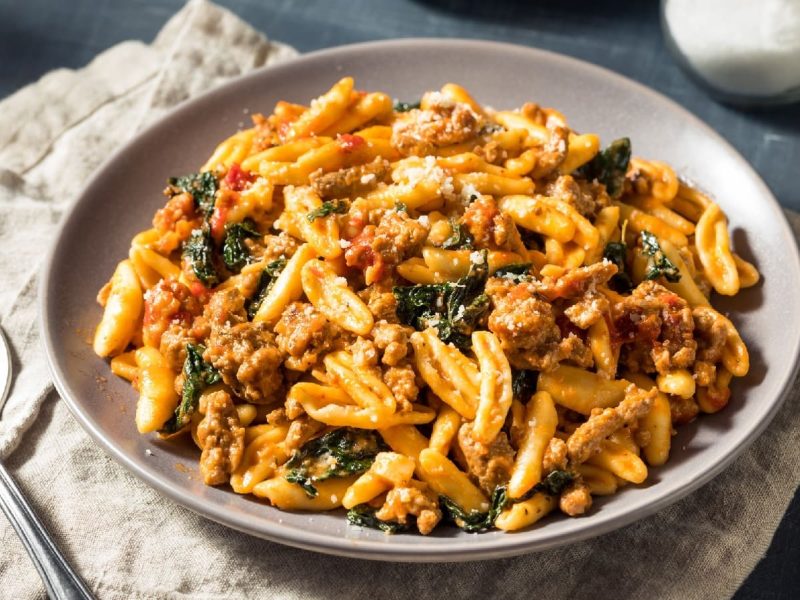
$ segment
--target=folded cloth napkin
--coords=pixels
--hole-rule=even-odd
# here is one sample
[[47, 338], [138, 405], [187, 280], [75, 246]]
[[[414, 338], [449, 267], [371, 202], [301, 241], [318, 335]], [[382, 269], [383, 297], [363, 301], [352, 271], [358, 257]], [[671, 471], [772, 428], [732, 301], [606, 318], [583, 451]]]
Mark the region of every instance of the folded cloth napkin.
[[[770, 427], [730, 468], [701, 490], [650, 518], [600, 538], [533, 555], [482, 563], [423, 565], [379, 563], [319, 555], [253, 538], [212, 523], [166, 500], [127, 473], [91, 442], [52, 389], [39, 340], [35, 306], [37, 270], [59, 218], [90, 174], [107, 155], [168, 108], [223, 81], [257, 67], [293, 56], [295, 51], [266, 39], [232, 14], [204, 1], [192, 1], [167, 23], [151, 46], [129, 41], [104, 52], [82, 71], [54, 71], [0, 104], [0, 318], [12, 345], [17, 378], [0, 420], [0, 453], [69, 559], [99, 598], [207, 598], [250, 597], [291, 598], [366, 597], [387, 598], [482, 597], [525, 598], [535, 595], [550, 598], [716, 598], [732, 595], [765, 551], [800, 479], [800, 400], [796, 388]], [[17, 599], [44, 598], [44, 590], [18, 539], [4, 519], [0, 519], [0, 596]], [[800, 216], [789, 214], [796, 231], [800, 231]]]

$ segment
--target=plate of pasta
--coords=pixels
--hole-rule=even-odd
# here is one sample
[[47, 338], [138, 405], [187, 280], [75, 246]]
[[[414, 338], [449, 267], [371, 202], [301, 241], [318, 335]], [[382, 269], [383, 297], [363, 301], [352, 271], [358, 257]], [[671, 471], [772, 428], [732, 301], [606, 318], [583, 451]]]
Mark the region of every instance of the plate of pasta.
[[478, 41], [406, 40], [355, 45], [323, 51], [246, 76], [182, 105], [114, 155], [93, 178], [65, 220], [42, 277], [41, 306], [45, 344], [57, 388], [78, 420], [106, 451], [143, 480], [182, 505], [230, 527], [287, 544], [329, 553], [388, 560], [470, 560], [539, 550], [609, 532], [664, 507], [714, 477], [768, 425], [797, 366], [800, 274], [796, 245], [779, 207], [757, 175], [717, 134], [675, 104], [637, 83], [580, 61], [528, 48]]

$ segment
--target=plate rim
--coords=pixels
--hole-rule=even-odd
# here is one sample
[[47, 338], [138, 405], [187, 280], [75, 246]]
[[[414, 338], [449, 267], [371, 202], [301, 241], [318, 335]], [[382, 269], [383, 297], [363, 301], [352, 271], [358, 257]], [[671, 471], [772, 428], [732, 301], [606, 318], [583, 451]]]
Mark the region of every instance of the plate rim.
[[370, 540], [353, 540], [307, 530], [299, 530], [271, 522], [268, 527], [255, 529], [236, 513], [226, 513], [222, 507], [204, 501], [184, 488], [176, 487], [136, 463], [131, 456], [112, 443], [73, 397], [57, 359], [47, 309], [51, 292], [49, 282], [54, 260], [67, 228], [87, 192], [102, 179], [106, 169], [130, 148], [178, 114], [192, 110], [195, 105], [225, 93], [228, 88], [258, 79], [265, 74], [291, 68], [305, 62], [330, 59], [331, 55], [364, 52], [374, 48], [435, 47], [452, 51], [457, 46], [523, 54], [568, 65], [572, 68], [600, 75], [630, 89], [634, 93], [649, 96], [687, 120], [727, 151], [761, 192], [784, 241], [791, 267], [800, 282], [800, 255], [795, 237], [780, 205], [769, 188], [754, 169], [724, 137], [698, 117], [664, 94], [614, 71], [587, 61], [541, 48], [482, 39], [421, 37], [377, 40], [336, 46], [307, 53], [275, 65], [265, 66], [225, 82], [206, 92], [178, 104], [115, 150], [91, 175], [64, 212], [38, 275], [37, 313], [49, 371], [57, 391], [81, 426], [103, 450], [136, 477], [164, 496], [203, 517], [244, 533], [297, 548], [352, 558], [406, 562], [457, 562], [500, 558], [546, 550], [600, 536], [645, 518], [678, 501], [710, 481], [726, 468], [760, 436], [781, 408], [800, 367], [800, 335], [794, 340], [791, 364], [770, 409], [755, 426], [750, 429], [738, 445], [708, 468], [678, 483], [645, 505], [605, 519], [587, 519], [580, 529], [554, 534], [544, 539], [526, 539], [519, 534], [502, 536], [473, 545], [425, 547], [412, 542], [385, 544]]

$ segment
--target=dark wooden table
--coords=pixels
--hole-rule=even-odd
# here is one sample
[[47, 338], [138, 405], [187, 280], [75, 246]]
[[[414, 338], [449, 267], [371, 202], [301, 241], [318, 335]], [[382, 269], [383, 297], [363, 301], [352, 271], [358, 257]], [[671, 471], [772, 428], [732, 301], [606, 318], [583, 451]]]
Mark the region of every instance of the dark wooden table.
[[[700, 117], [722, 134], [752, 163], [784, 206], [800, 210], [800, 188], [795, 178], [800, 167], [800, 105], [759, 111], [743, 111], [714, 102], [688, 80], [670, 58], [660, 33], [658, 2], [611, 0], [562, 0], [558, 2], [502, 0], [482, 1], [468, 0], [218, 0], [269, 36], [303, 51], [374, 39], [418, 36], [484, 38], [539, 47], [571, 55], [612, 69], [664, 93]], [[151, 40], [166, 20], [183, 5], [183, 0], [0, 0], [0, 99], [55, 68], [80, 68], [105, 48], [126, 39]], [[737, 598], [800, 598], [800, 495], [796, 494], [765, 557], [737, 593]]]

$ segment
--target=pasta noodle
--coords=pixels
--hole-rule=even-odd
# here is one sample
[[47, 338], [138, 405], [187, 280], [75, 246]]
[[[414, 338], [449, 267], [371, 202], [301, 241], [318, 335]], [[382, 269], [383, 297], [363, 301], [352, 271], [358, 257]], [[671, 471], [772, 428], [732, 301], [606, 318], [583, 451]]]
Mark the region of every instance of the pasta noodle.
[[119, 354], [125, 350], [133, 339], [139, 316], [142, 310], [143, 301], [142, 292], [138, 278], [131, 262], [126, 260], [119, 263], [109, 284], [100, 294], [104, 308], [103, 317], [94, 335], [93, 349], [98, 356], [104, 357]]
[[163, 356], [154, 348], [143, 346], [136, 351], [135, 358], [138, 369], [137, 379], [139, 390], [139, 397], [136, 410], [136, 424], [140, 433], [147, 433], [155, 431], [162, 427], [174, 412], [178, 401], [178, 397], [174, 389], [174, 379], [176, 374], [170, 370]]
[[725, 214], [715, 201], [687, 184], [667, 163], [631, 156], [630, 140], [623, 138], [604, 148], [598, 135], [573, 131], [562, 113], [530, 102], [514, 110], [493, 110], [454, 82], [423, 95], [418, 103], [394, 102], [385, 91], [360, 91], [349, 76], [306, 105], [283, 102], [219, 144], [199, 172], [168, 180], [166, 205], [154, 215], [152, 227], [133, 236], [129, 252], [97, 296], [103, 311], [93, 341], [94, 351], [139, 392], [135, 420], [140, 433], [191, 437], [200, 452], [200, 470], [206, 485], [229, 484], [234, 493], [255, 496], [282, 510], [326, 511], [344, 508], [352, 524], [395, 533], [413, 528], [426, 535], [445, 520], [469, 532], [529, 528], [556, 509], [572, 517], [590, 512], [593, 498], [648, 481], [648, 470], [668, 462], [675, 428], [702, 413], [715, 413], [729, 404], [734, 379], [748, 374], [750, 355], [732, 320], [713, 308], [714, 294], [732, 295], [759, 282], [758, 270], [734, 251]]

